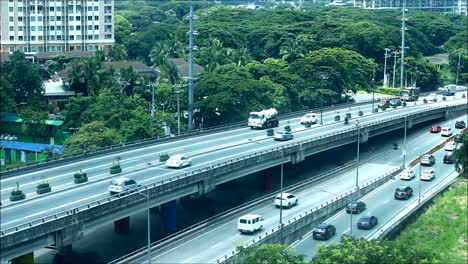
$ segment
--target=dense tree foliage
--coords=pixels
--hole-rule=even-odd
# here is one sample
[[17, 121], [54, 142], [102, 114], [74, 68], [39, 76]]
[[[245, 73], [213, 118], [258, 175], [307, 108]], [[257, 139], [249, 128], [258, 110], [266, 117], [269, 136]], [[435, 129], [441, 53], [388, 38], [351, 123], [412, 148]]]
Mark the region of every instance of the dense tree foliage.
[[238, 247], [239, 255], [244, 256], [245, 254], [246, 258], [240, 262], [243, 264], [297, 264], [304, 263], [303, 256], [296, 254], [290, 247], [286, 245], [272, 244], [265, 244], [246, 248], [242, 247]]
[[463, 177], [468, 178], [468, 132], [464, 132], [462, 138], [461, 147], [456, 150], [455, 149], [454, 156], [455, 162], [455, 167], [461, 177]]

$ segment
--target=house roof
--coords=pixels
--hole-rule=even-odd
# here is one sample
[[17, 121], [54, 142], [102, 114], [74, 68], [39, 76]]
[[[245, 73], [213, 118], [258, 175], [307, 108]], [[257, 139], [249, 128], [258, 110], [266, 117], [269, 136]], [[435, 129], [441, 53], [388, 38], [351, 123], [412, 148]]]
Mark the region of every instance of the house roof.
[[36, 59], [41, 60], [47, 60], [52, 58], [57, 55], [62, 54], [67, 58], [71, 59], [76, 58], [87, 58], [93, 56], [93, 52], [89, 51], [66, 51], [62, 52], [39, 52], [35, 54]]
[[[172, 62], [178, 66], [181, 77], [189, 77], [188, 71], [189, 65], [187, 61], [186, 61], [182, 58], [169, 58], [171, 59], [167, 59]], [[195, 63], [193, 63], [193, 74], [194, 76], [202, 72], [203, 72], [204, 68], [200, 65]]]
[[105, 67], [110, 67], [119, 68], [117, 69], [132, 67], [137, 71], [139, 75], [148, 76], [148, 77], [157, 78], [159, 71], [139, 61], [111, 61], [109, 62], [104, 62], [103, 65]]
[[56, 154], [63, 154], [65, 148], [61, 145], [56, 145], [44, 144], [25, 142], [16, 141], [0, 140], [0, 144], [2, 148], [9, 149], [20, 150], [34, 152], [41, 152], [44, 150], [49, 150]]
[[45, 90], [45, 94], [43, 94], [47, 97], [56, 96], [74, 96], [76, 92], [68, 90], [64, 85], [62, 79], [59, 78], [58, 80], [49, 80], [43, 81], [43, 83]]
[[[3, 122], [9, 122], [20, 123], [24, 121], [19, 117], [18, 117], [16, 113], [4, 112], [0, 112], [0, 121]], [[61, 120], [44, 120], [44, 124], [52, 126], [59, 126], [63, 124], [65, 122]]]

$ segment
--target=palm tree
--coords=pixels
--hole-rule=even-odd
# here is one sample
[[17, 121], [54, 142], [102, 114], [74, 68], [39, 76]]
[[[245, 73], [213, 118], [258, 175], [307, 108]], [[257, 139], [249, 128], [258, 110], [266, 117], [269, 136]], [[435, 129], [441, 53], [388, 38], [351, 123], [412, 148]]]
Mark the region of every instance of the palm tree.
[[180, 78], [180, 73], [177, 65], [174, 63], [170, 61], [168, 61], [168, 62], [161, 66], [161, 76], [162, 78], [167, 80], [171, 85], [174, 85], [180, 81], [181, 77]]
[[124, 60], [128, 58], [127, 50], [126, 49], [123, 45], [117, 44], [110, 48], [110, 49], [108, 53], [108, 56], [111, 61], [115, 61]]
[[169, 54], [169, 49], [167, 45], [166, 44], [162, 42], [158, 42], [150, 53], [149, 57], [153, 65], [159, 67], [165, 64], [168, 58]]

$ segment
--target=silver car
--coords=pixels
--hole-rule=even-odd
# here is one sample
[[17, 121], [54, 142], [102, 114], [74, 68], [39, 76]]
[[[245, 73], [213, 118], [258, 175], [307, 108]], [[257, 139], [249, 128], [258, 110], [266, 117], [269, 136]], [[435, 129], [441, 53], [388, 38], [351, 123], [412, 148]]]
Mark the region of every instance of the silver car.
[[136, 182], [135, 180], [124, 177], [120, 177], [120, 178], [113, 179], [110, 183], [108, 187], [108, 191], [109, 191], [111, 195], [118, 193], [131, 191], [140, 187], [141, 185]]
[[287, 131], [277, 131], [274, 135], [274, 140], [282, 140], [280, 141], [292, 140], [293, 138], [293, 134], [291, 132]]

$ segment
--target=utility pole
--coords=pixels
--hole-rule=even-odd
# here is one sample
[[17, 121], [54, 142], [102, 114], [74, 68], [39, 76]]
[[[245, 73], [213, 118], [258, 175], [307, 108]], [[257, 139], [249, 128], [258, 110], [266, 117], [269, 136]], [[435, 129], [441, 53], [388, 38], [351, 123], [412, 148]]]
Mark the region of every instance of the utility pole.
[[188, 129], [190, 132], [193, 128], [193, 99], [194, 101], [193, 92], [193, 51], [196, 50], [196, 46], [193, 45], [193, 36], [197, 34], [197, 33], [193, 28], [193, 21], [195, 18], [193, 14], [193, 6], [190, 6], [189, 27], [189, 56], [188, 75], [189, 73], [188, 80], [189, 80], [188, 85], [189, 86], [188, 93]]
[[458, 85], [459, 75], [460, 67], [461, 53], [459, 50], [458, 57], [457, 71], [456, 74], [456, 80], [455, 84]]
[[401, 43], [401, 56], [400, 75], [400, 91], [402, 91], [404, 87], [403, 85], [404, 71], [404, 63], [405, 47], [405, 40], [406, 20], [406, 0], [403, 0], [402, 16], [402, 20], [401, 37], [402, 38]]
[[388, 58], [391, 56], [387, 53], [391, 50], [387, 48], [385, 48], [384, 63], [384, 75], [383, 86], [386, 87], [388, 86], [388, 79], [386, 74], [387, 58]]
[[152, 90], [151, 91], [152, 96], [151, 107], [151, 115], [153, 118], [155, 111], [155, 87], [157, 87], [157, 82], [155, 81], [153, 82], [148, 82], [150, 83], [145, 86], [151, 87]]
[[395, 51], [393, 52], [394, 58], [393, 74], [392, 87], [395, 87], [395, 83], [396, 71], [396, 57], [397, 59], [399, 52], [397, 51]]

